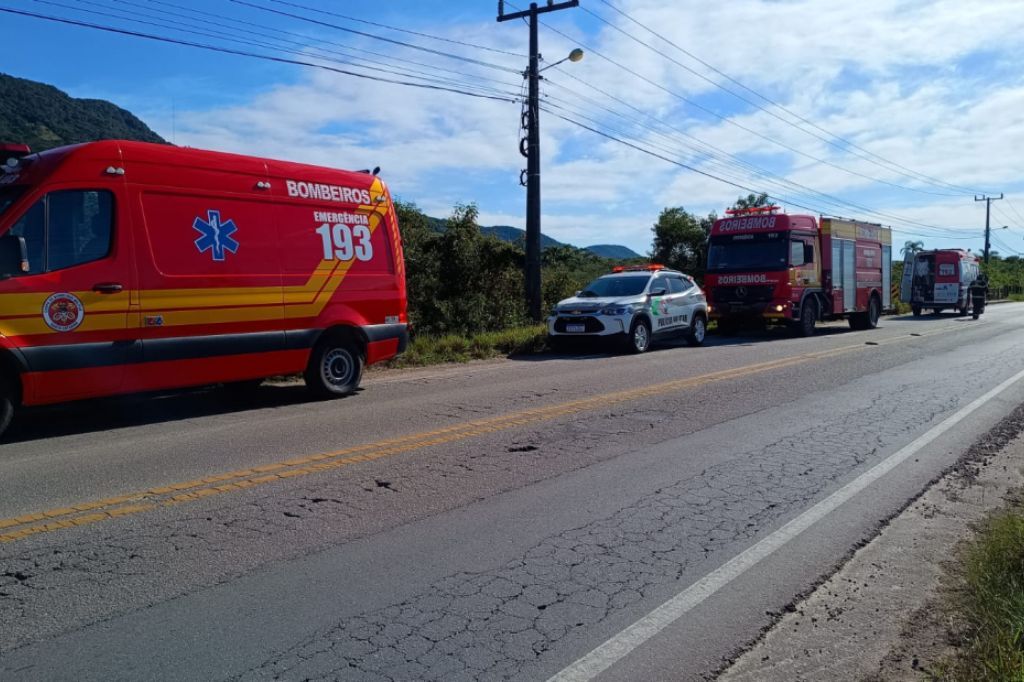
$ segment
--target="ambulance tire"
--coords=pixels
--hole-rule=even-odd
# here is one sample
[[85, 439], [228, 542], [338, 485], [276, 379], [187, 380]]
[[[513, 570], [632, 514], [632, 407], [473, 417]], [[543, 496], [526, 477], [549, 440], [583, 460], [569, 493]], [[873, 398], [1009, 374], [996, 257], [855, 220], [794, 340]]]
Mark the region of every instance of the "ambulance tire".
[[641, 317], [634, 320], [626, 340], [626, 348], [630, 353], [639, 354], [646, 352], [649, 348], [651, 343], [651, 325], [646, 318]]
[[317, 397], [322, 399], [339, 397], [351, 394], [356, 391], [360, 383], [364, 364], [364, 357], [358, 345], [347, 334], [329, 334], [319, 341], [311, 354], [304, 378], [308, 389]]
[[797, 334], [802, 337], [807, 337], [815, 335], [815, 326], [818, 315], [818, 306], [817, 302], [812, 296], [808, 296], [804, 301], [801, 307], [801, 314], [800, 319], [796, 327]]
[[15, 388], [12, 380], [7, 376], [0, 374], [0, 436], [4, 433], [9, 425], [13, 417], [15, 409]]
[[962, 317], [966, 317], [969, 313], [969, 306], [970, 308], [969, 302], [961, 306], [958, 310], [958, 314]]

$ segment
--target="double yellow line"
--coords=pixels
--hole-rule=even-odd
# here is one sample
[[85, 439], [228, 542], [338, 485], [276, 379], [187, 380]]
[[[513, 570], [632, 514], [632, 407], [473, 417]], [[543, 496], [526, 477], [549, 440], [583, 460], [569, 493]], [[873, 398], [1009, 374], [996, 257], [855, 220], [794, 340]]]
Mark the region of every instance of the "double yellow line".
[[[872, 347], [864, 342], [682, 379], [674, 380], [456, 424], [442, 428], [230, 472], [80, 504], [0, 520], [0, 543], [7, 543], [43, 533], [95, 523], [289, 479], [380, 459], [412, 451], [471, 438], [644, 398], [666, 394], [757, 374]], [[901, 339], [887, 339], [874, 345], [886, 345]]]

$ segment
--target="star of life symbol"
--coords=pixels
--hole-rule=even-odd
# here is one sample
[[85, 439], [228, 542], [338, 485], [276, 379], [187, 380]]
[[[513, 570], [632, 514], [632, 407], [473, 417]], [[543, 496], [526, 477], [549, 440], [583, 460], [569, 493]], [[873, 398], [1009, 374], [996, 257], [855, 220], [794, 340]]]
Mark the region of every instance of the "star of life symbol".
[[231, 236], [238, 229], [233, 220], [221, 221], [220, 211], [214, 210], [207, 210], [207, 221], [197, 216], [192, 227], [202, 235], [194, 241], [200, 254], [210, 249], [213, 261], [225, 261], [225, 251], [236, 254], [240, 244]]

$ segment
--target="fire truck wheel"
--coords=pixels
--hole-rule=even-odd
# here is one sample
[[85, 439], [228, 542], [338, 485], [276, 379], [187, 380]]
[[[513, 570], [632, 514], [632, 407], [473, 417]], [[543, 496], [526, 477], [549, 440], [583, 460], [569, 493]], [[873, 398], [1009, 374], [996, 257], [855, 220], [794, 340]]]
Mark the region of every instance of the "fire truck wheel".
[[686, 343], [690, 346], [699, 346], [703, 345], [706, 334], [706, 319], [701, 315], [697, 315], [694, 319], [690, 330], [686, 336]]
[[880, 314], [880, 304], [877, 297], [871, 296], [867, 311], [850, 316], [849, 321], [850, 327], [855, 330], [867, 330], [876, 328]]
[[920, 306], [912, 306], [912, 313], [914, 317], [918, 317], [922, 315], [922, 310]]
[[354, 342], [345, 336], [337, 335], [329, 335], [318, 343], [312, 353], [304, 376], [306, 385], [315, 396], [322, 398], [339, 397], [353, 393], [357, 389], [360, 382], [364, 363], [362, 354]]
[[802, 304], [800, 319], [797, 329], [798, 334], [803, 337], [808, 337], [814, 335], [815, 331], [815, 326], [818, 315], [818, 306], [816, 300], [812, 297], [807, 297]]
[[627, 348], [631, 353], [638, 354], [646, 352], [650, 346], [651, 338], [651, 330], [650, 323], [644, 318], [639, 318], [633, 322], [627, 341]]

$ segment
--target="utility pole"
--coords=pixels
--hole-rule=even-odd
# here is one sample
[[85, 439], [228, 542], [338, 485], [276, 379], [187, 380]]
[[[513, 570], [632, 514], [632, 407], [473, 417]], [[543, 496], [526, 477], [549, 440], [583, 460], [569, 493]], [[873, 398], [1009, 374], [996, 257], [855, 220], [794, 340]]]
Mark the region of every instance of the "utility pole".
[[528, 97], [525, 126], [527, 130], [526, 147], [527, 166], [526, 173], [527, 200], [524, 279], [527, 305], [531, 320], [538, 321], [542, 320], [541, 299], [541, 209], [539, 115], [539, 67], [540, 55], [538, 49], [538, 15], [545, 13], [578, 6], [580, 0], [568, 0], [557, 4], [550, 0], [540, 8], [536, 2], [531, 3], [529, 9], [508, 14], [504, 13], [504, 0], [499, 0], [497, 21], [502, 22], [522, 18], [529, 18], [529, 67], [524, 75], [528, 80]]
[[1003, 192], [997, 197], [990, 197], [984, 194], [982, 197], [974, 196], [975, 202], [986, 201], [986, 216], [985, 235], [984, 252], [983, 259], [985, 264], [988, 264], [990, 259], [990, 209], [992, 201], [1003, 199]]

